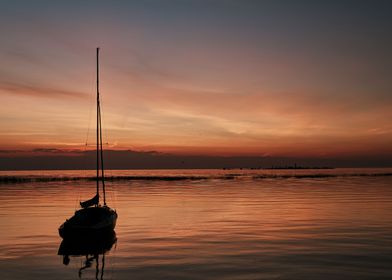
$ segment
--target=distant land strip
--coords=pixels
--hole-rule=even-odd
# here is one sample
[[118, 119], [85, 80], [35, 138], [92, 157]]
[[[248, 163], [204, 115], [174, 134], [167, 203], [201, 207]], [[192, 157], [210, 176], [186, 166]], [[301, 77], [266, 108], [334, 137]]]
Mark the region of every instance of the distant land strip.
[[[162, 181], [175, 181], [188, 180], [192, 181], [199, 180], [223, 180], [246, 179], [285, 179], [294, 178], [298, 179], [313, 178], [324, 178], [347, 177], [371, 177], [392, 176], [392, 173], [349, 173], [345, 174], [262, 174], [258, 175], [240, 174], [229, 174], [214, 176], [191, 176], [187, 175], [173, 176], [113, 176], [104, 177], [106, 181], [131, 181], [135, 180]], [[26, 183], [31, 182], [44, 182], [67, 181], [95, 181], [97, 177], [91, 176], [82, 177], [62, 176], [0, 176], [0, 184]]]

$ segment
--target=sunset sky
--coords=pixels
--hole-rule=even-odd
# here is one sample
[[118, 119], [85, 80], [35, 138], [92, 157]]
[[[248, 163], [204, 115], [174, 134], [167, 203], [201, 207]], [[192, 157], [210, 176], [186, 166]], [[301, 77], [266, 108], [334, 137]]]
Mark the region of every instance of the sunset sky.
[[95, 118], [95, 47], [101, 47], [101, 87], [105, 149], [165, 152], [186, 155], [253, 155], [299, 157], [392, 156], [392, 1], [275, 1], [232, 0], [104, 1], [36, 1], [0, 0], [0, 106], [0, 148], [3, 152], [24, 151], [28, 152], [38, 149], [56, 149], [73, 150], [94, 148]]

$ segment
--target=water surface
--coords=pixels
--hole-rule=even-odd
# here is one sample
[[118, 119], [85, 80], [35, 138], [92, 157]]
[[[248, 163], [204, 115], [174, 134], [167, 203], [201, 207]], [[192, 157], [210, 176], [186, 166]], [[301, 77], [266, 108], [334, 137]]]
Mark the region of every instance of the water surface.
[[[116, 231], [117, 241], [105, 255], [103, 279], [392, 279], [392, 176], [387, 175], [392, 169], [348, 170], [335, 169], [331, 170], [241, 170], [109, 171], [107, 175], [118, 178], [108, 182], [108, 201], [110, 206], [116, 208], [119, 215]], [[61, 240], [57, 232], [58, 226], [78, 208], [78, 201], [92, 197], [95, 189], [94, 181], [80, 179], [73, 181], [68, 179], [52, 181], [28, 181], [0, 183], [0, 279], [79, 279], [78, 270], [85, 265], [85, 257], [70, 257], [69, 265], [64, 265], [62, 256], [57, 255]], [[2, 172], [0, 176], [43, 177], [88, 177], [94, 174], [84, 171], [30, 171], [26, 172]], [[81, 279], [96, 279], [96, 264], [94, 259], [91, 267], [82, 270]], [[332, 176], [297, 176], [307, 174], [314, 175], [327, 173]], [[99, 269], [102, 265], [102, 255], [99, 255]], [[166, 180], [171, 176], [182, 180]], [[290, 174], [295, 176], [274, 176]]]

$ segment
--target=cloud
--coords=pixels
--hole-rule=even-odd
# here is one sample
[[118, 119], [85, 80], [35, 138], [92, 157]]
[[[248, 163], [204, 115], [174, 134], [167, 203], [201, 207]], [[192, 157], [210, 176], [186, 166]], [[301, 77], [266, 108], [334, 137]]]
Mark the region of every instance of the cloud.
[[294, 90], [288, 91], [271, 91], [256, 89], [246, 89], [242, 92], [233, 92], [222, 90], [211, 89], [175, 87], [169, 88], [163, 86], [159, 88], [150, 88], [138, 96], [129, 96], [156, 111], [179, 116], [183, 115], [208, 119], [236, 127], [239, 123], [254, 129], [258, 127], [266, 132], [270, 129], [283, 132], [302, 132], [307, 129], [306, 133], [319, 131], [328, 132], [337, 132], [348, 129], [367, 130], [376, 124], [385, 128], [389, 125], [386, 120], [391, 118], [390, 102], [384, 99], [379, 101], [374, 100], [373, 95], [369, 94], [363, 97], [352, 94], [344, 94], [340, 95], [314, 91], [310, 89], [299, 91]]
[[53, 88], [38, 86], [32, 84], [28, 84], [11, 82], [6, 82], [2, 81], [4, 82], [0, 82], [0, 94], [17, 95], [23, 95], [31, 97], [44, 98], [85, 98], [89, 97], [85, 94], [80, 92], [65, 90], [57, 88]]

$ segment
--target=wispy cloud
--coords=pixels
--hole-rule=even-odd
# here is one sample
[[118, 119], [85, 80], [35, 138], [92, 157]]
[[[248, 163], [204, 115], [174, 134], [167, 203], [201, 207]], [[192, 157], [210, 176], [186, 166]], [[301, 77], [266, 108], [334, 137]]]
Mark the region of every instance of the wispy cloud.
[[11, 82], [0, 81], [0, 94], [17, 95], [23, 95], [31, 97], [48, 98], [88, 98], [88, 95], [84, 93], [73, 91], [65, 90], [58, 88], [53, 88], [38, 86], [32, 84], [28, 84]]

